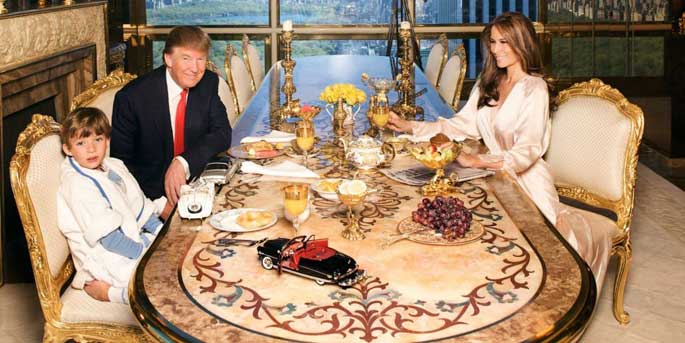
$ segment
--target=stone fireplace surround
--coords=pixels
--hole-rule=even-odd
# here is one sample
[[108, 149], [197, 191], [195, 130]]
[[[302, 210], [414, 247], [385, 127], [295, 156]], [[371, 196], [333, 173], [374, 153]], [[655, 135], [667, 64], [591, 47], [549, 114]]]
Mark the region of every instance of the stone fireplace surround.
[[57, 6], [24, 12], [0, 15], [0, 119], [0, 137], [2, 141], [0, 152], [0, 173], [3, 181], [0, 185], [0, 216], [0, 286], [5, 282], [27, 281], [31, 279], [30, 265], [23, 232], [10, 186], [8, 168], [16, 143], [17, 134], [25, 128], [18, 123], [28, 123], [34, 109], [51, 112], [42, 114], [53, 115], [59, 122], [68, 112], [71, 100], [99, 77], [106, 76], [106, 0], [67, 6]]

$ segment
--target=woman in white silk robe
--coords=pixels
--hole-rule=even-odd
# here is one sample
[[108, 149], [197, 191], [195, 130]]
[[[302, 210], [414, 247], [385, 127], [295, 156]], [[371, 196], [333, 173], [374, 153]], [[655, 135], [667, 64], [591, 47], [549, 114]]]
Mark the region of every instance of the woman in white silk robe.
[[550, 168], [543, 158], [550, 142], [551, 124], [549, 116], [549, 95], [547, 82], [539, 75], [543, 68], [537, 41], [532, 23], [519, 13], [504, 13], [492, 21], [485, 29], [481, 38], [486, 53], [483, 73], [474, 87], [466, 105], [450, 119], [441, 118], [436, 122], [408, 122], [391, 113], [390, 127], [398, 131], [411, 132], [416, 140], [426, 140], [438, 133], [443, 133], [453, 140], [482, 139], [489, 150], [489, 154], [475, 155], [463, 153], [456, 159], [462, 166], [505, 171], [514, 178], [527, 195], [531, 198], [541, 212], [562, 234], [590, 266], [600, 290], [610, 255], [611, 237], [609, 232], [603, 231], [594, 232], [586, 220], [579, 213], [560, 203]]

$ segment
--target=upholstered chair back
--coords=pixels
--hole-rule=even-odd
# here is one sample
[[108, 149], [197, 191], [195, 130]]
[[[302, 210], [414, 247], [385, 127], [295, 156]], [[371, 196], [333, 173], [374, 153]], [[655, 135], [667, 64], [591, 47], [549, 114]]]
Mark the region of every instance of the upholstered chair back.
[[233, 102], [238, 116], [240, 115], [251, 99], [253, 93], [251, 87], [251, 80], [246, 66], [244, 62], [240, 57], [236, 55], [234, 47], [230, 44], [227, 43], [225, 59], [225, 68], [227, 77], [227, 81], [233, 98]]
[[458, 107], [464, 80], [467, 66], [465, 50], [463, 45], [459, 45], [453, 52], [451, 57], [448, 60], [442, 72], [438, 87], [439, 93], [444, 100], [456, 111]]
[[425, 68], [425, 75], [430, 83], [437, 88], [439, 85], [440, 78], [446, 63], [447, 63], [449, 51], [448, 50], [448, 40], [446, 34], [441, 34], [437, 42], [432, 46], [428, 56]]
[[642, 136], [643, 116], [641, 109], [627, 101], [621, 93], [597, 79], [593, 79], [588, 82], [579, 83], [561, 92], [557, 98], [558, 107], [552, 115], [552, 130], [550, 146], [545, 158], [551, 167], [556, 184], [562, 194], [590, 204], [609, 209], [616, 213], [619, 218], [618, 223], [620, 228], [627, 229], [632, 209], [638, 146]]
[[27, 238], [27, 242], [32, 259], [39, 263], [33, 263], [34, 272], [42, 278], [36, 278], [37, 287], [45, 287], [50, 290], [59, 290], [66, 279], [59, 278], [71, 269], [68, 244], [56, 225], [57, 221], [56, 196], [60, 181], [59, 167], [64, 159], [62, 152], [59, 133], [60, 127], [52, 118], [47, 116], [35, 115], [28, 129], [19, 136], [15, 155], [11, 162], [11, 182]]
[[79, 107], [94, 107], [103, 111], [111, 123], [113, 108], [113, 104], [116, 93], [125, 85], [132, 80], [136, 78], [136, 75], [126, 73], [121, 69], [116, 69], [104, 78], [96, 81], [85, 90], [73, 99], [71, 104], [70, 111]]
[[60, 183], [60, 168], [63, 158], [59, 134], [61, 127], [52, 117], [36, 114], [29, 125], [19, 136], [16, 147], [16, 152], [10, 163], [10, 174], [11, 184], [25, 234], [39, 299], [45, 320], [44, 331], [44, 342], [61, 342], [73, 339], [81, 341], [144, 342], [148, 341], [136, 324], [135, 318], [127, 305], [98, 301], [90, 297], [82, 290], [65, 287], [74, 272], [74, 268], [67, 241], [59, 229], [57, 223], [57, 194]]
[[212, 61], [208, 60], [206, 69], [217, 74], [219, 78], [218, 90], [218, 94], [222, 102], [226, 109], [228, 121], [232, 128], [237, 120], [237, 116], [234, 103], [233, 104], [232, 95], [227, 82], [225, 78], [221, 76], [216, 65]]
[[251, 88], [254, 93], [260, 87], [262, 80], [264, 76], [264, 70], [263, 65], [260, 61], [260, 57], [258, 52], [254, 45], [250, 43], [249, 37], [245, 34], [243, 34], [242, 42], [242, 46], [243, 58], [251, 80]]

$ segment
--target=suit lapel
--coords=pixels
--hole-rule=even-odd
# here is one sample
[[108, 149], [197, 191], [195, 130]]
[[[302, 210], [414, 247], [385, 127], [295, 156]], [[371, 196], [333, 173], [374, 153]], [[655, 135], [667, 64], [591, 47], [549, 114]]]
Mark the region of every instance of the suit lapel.
[[166, 82], [166, 68], [163, 66], [158, 69], [156, 92], [157, 96], [149, 100], [153, 105], [153, 113], [157, 113], [160, 115], [151, 115], [154, 119], [157, 131], [164, 147], [164, 151], [166, 155], [173, 155], [173, 135], [171, 127], [171, 124], [168, 94], [168, 88]]

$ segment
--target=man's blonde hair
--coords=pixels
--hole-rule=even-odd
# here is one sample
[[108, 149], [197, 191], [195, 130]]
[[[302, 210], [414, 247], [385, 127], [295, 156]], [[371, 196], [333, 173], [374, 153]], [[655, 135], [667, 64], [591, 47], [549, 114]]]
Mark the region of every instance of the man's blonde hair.
[[196, 26], [177, 26], [172, 29], [166, 40], [163, 54], [167, 55], [172, 53], [174, 47], [181, 47], [188, 48], [208, 53], [211, 46], [211, 40], [206, 32], [205, 32], [200, 28]]

